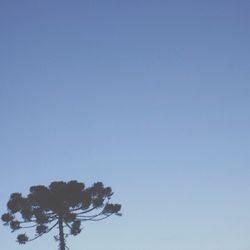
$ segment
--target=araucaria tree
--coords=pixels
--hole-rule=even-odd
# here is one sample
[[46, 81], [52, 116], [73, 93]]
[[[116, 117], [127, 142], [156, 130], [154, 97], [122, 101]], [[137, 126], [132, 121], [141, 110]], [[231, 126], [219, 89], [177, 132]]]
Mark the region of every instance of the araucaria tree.
[[73, 181], [65, 182], [61, 181], [59, 182], [52, 182], [48, 187], [41, 185], [30, 187], [30, 193], [24, 198], [21, 193], [12, 193], [7, 204], [8, 212], [2, 215], [2, 219], [5, 225], [9, 225], [13, 232], [17, 230], [29, 228], [35, 228], [36, 232], [32, 238], [28, 237], [25, 231], [17, 236], [17, 241], [21, 244], [34, 240], [56, 228], [58, 229], [58, 234], [56, 237], [59, 241], [60, 250], [66, 250], [65, 237], [71, 235], [78, 235], [81, 231], [81, 223], [87, 221], [97, 221], [102, 220], [114, 214], [116, 215], [120, 215], [121, 204], [113, 204], [109, 202], [113, 193], [110, 187], [104, 187], [103, 183], [99, 182], [95, 183], [90, 187], [85, 187], [84, 183]]

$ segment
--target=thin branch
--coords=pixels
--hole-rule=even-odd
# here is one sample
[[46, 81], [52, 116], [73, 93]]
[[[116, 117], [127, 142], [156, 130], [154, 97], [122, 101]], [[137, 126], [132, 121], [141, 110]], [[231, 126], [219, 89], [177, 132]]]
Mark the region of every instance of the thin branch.
[[28, 239], [29, 242], [34, 240], [49, 232], [55, 227], [57, 226], [59, 222], [57, 221], [54, 225], [45, 232], [44, 232], [29, 240]]
[[[35, 219], [29, 219], [31, 220], [27, 220], [19, 221], [20, 224], [30, 223], [35, 222], [33, 223], [37, 223], [37, 220]], [[56, 215], [53, 216], [48, 216], [49, 220], [48, 221], [49, 223], [53, 221], [59, 217]]]
[[20, 228], [32, 228], [37, 226], [37, 224], [29, 226], [20, 226]]
[[33, 222], [36, 223], [36, 220], [23, 220], [25, 221], [20, 221], [19, 220], [20, 224], [29, 223]]
[[69, 211], [71, 212], [78, 211], [78, 210], [82, 210], [82, 206], [78, 206], [77, 208], [73, 208]]
[[69, 224], [65, 222], [66, 226], [72, 230], [72, 228]]
[[101, 210], [102, 211], [97, 214], [93, 215], [80, 215], [83, 213], [79, 213], [78, 212], [77, 217], [87, 218], [85, 219], [87, 220], [100, 216], [102, 213], [103, 215], [104, 210], [105, 210], [105, 206], [110, 203], [107, 202], [104, 206], [104, 208]]
[[79, 219], [82, 221], [100, 221], [105, 219], [111, 216], [113, 214], [108, 214], [110, 215], [106, 215], [106, 216], [102, 218], [96, 219], [92, 218], [94, 219]]
[[[76, 214], [84, 214], [94, 210], [95, 209], [99, 207], [92, 207], [92, 208], [79, 213]], [[71, 212], [73, 211], [72, 209]], [[82, 209], [81, 207], [80, 209]], [[78, 208], [78, 210], [79, 210], [79, 209]]]
[[34, 241], [36, 239], [40, 237], [44, 234], [46, 233], [42, 233], [33, 238], [28, 240], [28, 242]]

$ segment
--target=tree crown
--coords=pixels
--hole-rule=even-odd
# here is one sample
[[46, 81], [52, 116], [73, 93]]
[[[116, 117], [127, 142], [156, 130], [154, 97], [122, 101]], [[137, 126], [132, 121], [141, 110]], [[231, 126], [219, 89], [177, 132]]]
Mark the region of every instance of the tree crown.
[[8, 212], [2, 215], [2, 220], [5, 225], [9, 225], [13, 232], [22, 228], [27, 228], [36, 227], [36, 233], [34, 237], [30, 239], [28, 237], [25, 233], [17, 235], [17, 240], [20, 244], [24, 244], [28, 241], [33, 240], [50, 231], [57, 226], [58, 226], [62, 233], [64, 231], [59, 227], [68, 228], [68, 233], [64, 235], [78, 235], [81, 231], [81, 223], [84, 221], [97, 221], [102, 220], [114, 214], [116, 215], [120, 215], [121, 205], [110, 203], [111, 196], [113, 195], [112, 189], [109, 187], [104, 187], [103, 182], [96, 182], [90, 187], [85, 187], [84, 183], [73, 180], [68, 182], [60, 181], [52, 182], [48, 187], [40, 185], [30, 187], [30, 193], [25, 197], [20, 193], [12, 193], [8, 202], [7, 205]]

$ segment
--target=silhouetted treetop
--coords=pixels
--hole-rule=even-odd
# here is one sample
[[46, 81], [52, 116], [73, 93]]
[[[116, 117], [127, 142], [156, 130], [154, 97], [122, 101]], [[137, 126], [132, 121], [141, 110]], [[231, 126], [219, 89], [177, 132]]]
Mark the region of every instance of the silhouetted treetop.
[[[73, 180], [68, 182], [60, 181], [52, 182], [48, 187], [40, 185], [30, 187], [30, 192], [26, 197], [19, 193], [12, 193], [7, 204], [8, 212], [2, 215], [2, 220], [5, 225], [9, 225], [13, 232], [22, 228], [36, 227], [36, 235], [30, 240], [25, 233], [17, 235], [17, 240], [20, 244], [24, 244], [28, 241], [30, 241], [39, 237], [45, 233], [47, 233], [58, 225], [59, 231], [60, 249], [65, 250], [65, 244], [64, 239], [66, 235], [78, 235], [81, 231], [81, 223], [84, 221], [95, 221], [102, 220], [114, 214], [116, 215], [120, 215], [121, 205], [109, 203], [113, 193], [111, 187], [104, 187], [103, 182], [96, 182], [90, 187], [85, 187], [84, 183]], [[64, 228], [68, 228], [68, 233], [65, 234]]]

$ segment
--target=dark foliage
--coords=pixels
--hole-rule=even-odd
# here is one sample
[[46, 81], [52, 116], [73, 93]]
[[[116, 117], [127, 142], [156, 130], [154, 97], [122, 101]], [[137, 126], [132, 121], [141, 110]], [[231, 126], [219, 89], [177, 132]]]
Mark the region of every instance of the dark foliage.
[[[30, 193], [25, 197], [18, 193], [12, 193], [9, 200], [7, 203], [8, 212], [3, 214], [1, 218], [5, 225], [9, 225], [12, 230], [12, 232], [20, 229], [34, 227], [36, 230], [36, 234], [30, 240], [26, 234], [20, 234], [17, 236], [17, 240], [20, 244], [24, 244], [28, 241], [33, 240], [50, 231], [57, 226], [59, 230], [60, 249], [65, 250], [65, 235], [78, 235], [81, 231], [81, 224], [85, 221], [97, 221], [102, 220], [114, 214], [120, 215], [121, 205], [109, 203], [109, 201], [113, 193], [110, 187], [106, 187], [100, 182], [95, 183], [90, 187], [86, 188], [84, 183], [75, 181], [65, 182], [62, 181], [58, 182], [52, 182], [48, 187], [40, 185], [30, 187]], [[65, 231], [67, 227], [67, 233]]]

